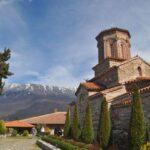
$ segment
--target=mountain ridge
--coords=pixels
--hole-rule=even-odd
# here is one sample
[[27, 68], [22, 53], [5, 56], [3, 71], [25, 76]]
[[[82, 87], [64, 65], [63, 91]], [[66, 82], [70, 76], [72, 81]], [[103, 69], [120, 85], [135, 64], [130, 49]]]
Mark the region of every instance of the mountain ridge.
[[67, 107], [67, 106], [71, 101], [75, 99], [75, 89], [71, 88], [73, 89], [63, 87], [53, 86], [44, 85], [36, 84], [19, 84], [13, 83], [15, 84], [10, 84], [5, 86], [4, 93], [0, 97], [0, 103], [1, 101], [0, 110], [0, 119], [9, 120], [21, 119], [33, 116], [40, 115], [53, 112], [56, 107], [59, 111], [65, 111]]

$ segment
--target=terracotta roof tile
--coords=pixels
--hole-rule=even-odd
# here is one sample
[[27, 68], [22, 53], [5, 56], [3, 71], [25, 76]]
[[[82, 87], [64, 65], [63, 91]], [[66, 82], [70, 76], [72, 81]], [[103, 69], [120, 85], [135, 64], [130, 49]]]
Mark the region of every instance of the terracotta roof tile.
[[93, 82], [85, 82], [80, 84], [83, 86], [88, 90], [100, 90], [102, 88], [100, 86]]
[[18, 121], [13, 121], [7, 122], [5, 123], [6, 127], [13, 127], [11, 128], [15, 127], [26, 128], [30, 128], [35, 127], [33, 125], [23, 121], [20, 121], [16, 120]]
[[93, 82], [87, 82], [89, 81], [81, 83], [80, 84], [75, 94], [76, 96], [81, 86], [85, 87], [88, 91], [99, 91], [104, 89], [104, 87], [97, 84]]
[[48, 114], [35, 117], [24, 119], [23, 120], [23, 121], [33, 124], [53, 124], [51, 125], [56, 124], [65, 124], [66, 116], [66, 112], [56, 112], [54, 113]]

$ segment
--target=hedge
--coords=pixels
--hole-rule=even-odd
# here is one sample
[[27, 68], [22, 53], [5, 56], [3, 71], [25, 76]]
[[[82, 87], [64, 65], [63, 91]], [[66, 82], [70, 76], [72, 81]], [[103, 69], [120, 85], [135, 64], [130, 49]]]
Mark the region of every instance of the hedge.
[[80, 146], [74, 145], [70, 142], [66, 141], [63, 139], [52, 136], [44, 136], [46, 137], [42, 137], [42, 141], [43, 140], [49, 143], [50, 143], [55, 146], [64, 150], [88, 150], [86, 148], [82, 148], [78, 147]]
[[63, 141], [61, 141], [57, 139], [55, 139], [51, 137], [44, 137], [41, 139], [49, 143], [50, 143], [55, 146], [64, 150], [76, 150], [79, 148]]

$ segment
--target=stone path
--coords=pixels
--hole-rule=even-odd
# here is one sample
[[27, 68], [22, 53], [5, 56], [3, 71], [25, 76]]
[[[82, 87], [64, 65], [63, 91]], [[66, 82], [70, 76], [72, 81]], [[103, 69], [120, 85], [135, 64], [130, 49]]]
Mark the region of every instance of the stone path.
[[42, 150], [35, 144], [37, 139], [35, 138], [21, 138], [13, 137], [11, 138], [0, 138], [0, 150]]

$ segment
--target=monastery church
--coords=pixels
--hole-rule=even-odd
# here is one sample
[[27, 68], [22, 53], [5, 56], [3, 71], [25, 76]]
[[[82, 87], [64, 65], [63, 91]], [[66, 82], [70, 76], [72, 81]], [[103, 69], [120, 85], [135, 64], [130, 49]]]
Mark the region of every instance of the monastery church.
[[[150, 64], [144, 60], [140, 56], [131, 57], [130, 46], [131, 48], [130, 40], [131, 36], [128, 30], [117, 28], [111, 28], [103, 31], [96, 37], [98, 50], [98, 64], [92, 68], [94, 70], [95, 74], [93, 78], [85, 82], [80, 83], [79, 87], [78, 87], [76, 92], [77, 100], [71, 103], [70, 102], [71, 118], [72, 120], [75, 103], [78, 107], [79, 121], [82, 128], [85, 113], [86, 105], [89, 101], [92, 111], [93, 123], [95, 138], [96, 140], [97, 134], [99, 121], [100, 111], [100, 106], [102, 101], [105, 97], [109, 105], [111, 113], [112, 125], [112, 129], [113, 129], [112, 133], [114, 138], [114, 143], [121, 145], [127, 145], [128, 141], [128, 136], [129, 124], [131, 109], [132, 96], [131, 93], [135, 86], [138, 87], [141, 95], [144, 110], [146, 119], [149, 125], [150, 123]], [[150, 130], [148, 134], [150, 135]]]

